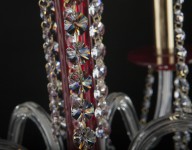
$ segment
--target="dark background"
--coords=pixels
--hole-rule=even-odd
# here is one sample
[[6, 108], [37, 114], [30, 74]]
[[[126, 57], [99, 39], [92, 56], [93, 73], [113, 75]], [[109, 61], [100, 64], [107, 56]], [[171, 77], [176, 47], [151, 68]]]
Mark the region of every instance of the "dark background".
[[[49, 112], [48, 105], [48, 95], [46, 86], [47, 82], [45, 68], [45, 61], [42, 46], [43, 41], [41, 37], [41, 30], [40, 26], [41, 20], [39, 16], [38, 0], [21, 0], [15, 1], [1, 1], [1, 20], [0, 22], [1, 26], [0, 33], [1, 37], [0, 44], [1, 48], [0, 61], [1, 72], [0, 73], [0, 96], [1, 100], [0, 107], [0, 138], [6, 138], [7, 134], [9, 121], [11, 113], [15, 106], [26, 101], [33, 101], [39, 104]], [[103, 21], [106, 27], [106, 31], [104, 39], [105, 44], [107, 47], [107, 54], [105, 61], [108, 68], [108, 75], [106, 81], [109, 88], [110, 92], [114, 92], [119, 91], [124, 92], [131, 97], [139, 115], [142, 101], [144, 84], [144, 80], [147, 70], [145, 68], [129, 63], [127, 59], [127, 53], [131, 50], [143, 47], [154, 45], [153, 18], [153, 5], [152, 0], [104, 0], [105, 8], [103, 17]], [[112, 140], [117, 149], [121, 150], [125, 150], [129, 143], [125, 131], [123, 124], [118, 113], [117, 113], [113, 123], [112, 132]], [[44, 149], [43, 141], [36, 128], [28, 123], [29, 127], [27, 126], [24, 140], [24, 144], [28, 149], [35, 150], [40, 150]], [[187, 43], [192, 43], [192, 1], [186, 0], [184, 7], [184, 11], [186, 15], [185, 25], [184, 26], [187, 33]], [[161, 149], [164, 145], [164, 149], [172, 149], [171, 137], [168, 137], [164, 140], [154, 149]]]

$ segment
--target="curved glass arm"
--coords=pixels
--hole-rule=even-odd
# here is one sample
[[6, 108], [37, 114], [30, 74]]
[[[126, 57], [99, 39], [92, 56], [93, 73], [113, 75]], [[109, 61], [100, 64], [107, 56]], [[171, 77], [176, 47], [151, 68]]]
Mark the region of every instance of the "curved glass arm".
[[47, 150], [62, 150], [64, 149], [62, 140], [61, 139], [61, 138], [54, 137], [52, 134], [51, 122], [50, 117], [45, 111], [42, 107], [35, 103], [31, 102], [27, 102], [20, 105], [16, 106], [12, 114], [12, 116], [10, 122], [8, 134], [8, 140], [12, 141], [12, 142], [21, 144], [22, 143], [23, 135], [25, 127], [25, 124], [27, 120], [28, 119], [32, 120], [36, 125], [40, 131], [45, 142], [45, 144], [47, 148]]
[[20, 145], [18, 145], [9, 141], [4, 140], [0, 139], [0, 150], [27, 150], [25, 148]]
[[173, 81], [173, 73], [172, 71], [160, 70], [162, 71], [158, 71], [158, 91], [157, 100], [156, 109], [154, 117], [154, 119], [156, 119], [165, 115], [171, 113], [172, 97]]
[[192, 115], [187, 114], [183, 114], [175, 113], [176, 114], [167, 115], [163, 117], [153, 121], [140, 131], [132, 142], [132, 143], [129, 148], [131, 150], [146, 150], [153, 146], [161, 137], [167, 134], [173, 133], [177, 131], [187, 131], [192, 132]]
[[[127, 133], [130, 139], [132, 141], [138, 132], [140, 127], [139, 128], [139, 123], [136, 111], [135, 110], [130, 98], [125, 94], [123, 93], [113, 93], [109, 95], [106, 101], [107, 101], [109, 108], [110, 106], [109, 111], [108, 118], [110, 126], [112, 125], [112, 121], [115, 113], [117, 110], [121, 113], [122, 118], [126, 128]], [[107, 146], [108, 149], [108, 141], [104, 139], [102, 140], [100, 140], [100, 145], [102, 150], [105, 150]]]

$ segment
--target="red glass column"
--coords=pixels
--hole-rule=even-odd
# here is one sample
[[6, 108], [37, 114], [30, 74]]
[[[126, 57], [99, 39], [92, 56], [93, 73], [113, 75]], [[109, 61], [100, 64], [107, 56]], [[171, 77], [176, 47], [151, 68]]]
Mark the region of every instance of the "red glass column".
[[[64, 19], [63, 14], [64, 10], [63, 3], [64, 5], [64, 0], [55, 0], [56, 16], [56, 20], [58, 27], [58, 40], [60, 52], [61, 70], [62, 76], [62, 80], [64, 103], [65, 114], [66, 118], [67, 132], [67, 148], [70, 150], [74, 150], [78, 149], [74, 146], [73, 141], [73, 131], [74, 133], [73, 119], [71, 115], [71, 103], [69, 86], [68, 75], [68, 68], [66, 56], [66, 50], [67, 46], [65, 37], [66, 33], [64, 29]], [[89, 25], [90, 27], [90, 18], [88, 14], [88, 8], [89, 4], [88, 0], [85, 0], [79, 5], [77, 7], [78, 12], [82, 12], [89, 20]], [[88, 27], [87, 31], [82, 35], [79, 38], [79, 42], [84, 42], [89, 48], [91, 51], [91, 40], [89, 36], [89, 27]], [[90, 57], [90, 60], [85, 63], [86, 64], [81, 65], [83, 71], [87, 72], [88, 74], [92, 76], [92, 71], [94, 66], [94, 62]], [[92, 88], [88, 92], [84, 94], [84, 98], [88, 100], [95, 106], [96, 106], [96, 102], [93, 96], [94, 86], [94, 82], [93, 80]], [[87, 122], [87, 126], [91, 128], [93, 130], [95, 130], [97, 122], [94, 116]], [[99, 149], [98, 142], [97, 142], [94, 147], [95, 150]]]

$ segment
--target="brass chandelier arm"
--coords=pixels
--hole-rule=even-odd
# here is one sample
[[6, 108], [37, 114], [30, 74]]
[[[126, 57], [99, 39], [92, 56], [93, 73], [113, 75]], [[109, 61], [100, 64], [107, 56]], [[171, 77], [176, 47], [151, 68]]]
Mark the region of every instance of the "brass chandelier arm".
[[20, 105], [16, 106], [12, 114], [12, 115], [9, 126], [8, 136], [8, 140], [9, 140], [15, 143], [21, 144], [23, 139], [23, 135], [25, 128], [26, 121], [29, 119], [29, 120], [33, 121], [40, 131], [43, 138], [44, 139], [47, 150], [64, 150], [63, 142], [62, 142], [61, 138], [59, 138], [55, 137], [52, 133], [51, 121], [50, 117], [41, 106], [40, 106], [35, 103], [31, 102], [27, 102]]

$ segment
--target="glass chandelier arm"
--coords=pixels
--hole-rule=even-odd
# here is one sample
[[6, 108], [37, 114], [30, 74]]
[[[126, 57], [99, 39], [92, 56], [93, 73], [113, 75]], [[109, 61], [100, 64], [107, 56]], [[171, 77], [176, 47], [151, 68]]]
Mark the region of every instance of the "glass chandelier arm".
[[159, 72], [158, 70], [158, 91], [157, 100], [156, 109], [154, 117], [154, 119], [156, 119], [170, 113], [171, 112], [172, 100], [173, 81], [173, 72], [171, 71], [160, 70]]
[[162, 136], [172, 133], [176, 131], [186, 131], [186, 130], [191, 132], [192, 130], [192, 116], [188, 114], [184, 114], [176, 113], [175, 114], [167, 115], [151, 122], [143, 129], [139, 132], [132, 143], [129, 148], [131, 150], [144, 150], [148, 149], [156, 143]]
[[32, 121], [33, 121], [40, 131], [45, 142], [45, 144], [47, 148], [47, 150], [51, 150], [55, 149], [60, 150], [64, 150], [63, 144], [61, 139], [54, 136], [53, 136], [52, 132], [52, 128], [50, 116], [46, 113], [44, 109], [35, 103], [31, 102], [27, 102], [20, 105], [16, 106], [12, 114], [12, 115], [9, 126], [8, 136], [8, 140], [12, 141], [13, 142], [21, 144], [22, 143], [23, 135], [25, 127], [25, 122], [26, 124], [27, 119], [29, 119]]
[[18, 145], [9, 141], [4, 140], [0, 139], [0, 149], [3, 150], [9, 150], [7, 149], [12, 150], [19, 150], [17, 149], [27, 150], [25, 148], [20, 145]]
[[107, 99], [107, 103], [108, 103], [110, 107], [108, 116], [110, 125], [112, 125], [112, 120], [116, 111], [120, 111], [123, 120], [129, 137], [132, 140], [134, 138], [138, 131], [140, 127], [139, 128], [139, 123], [138, 119], [137, 114], [131, 100], [126, 94], [122, 93], [111, 93]]
[[[106, 100], [107, 103], [109, 107], [108, 120], [110, 126], [112, 126], [112, 121], [114, 117], [115, 112], [118, 111], [120, 112], [125, 126], [127, 131], [128, 137], [129, 135], [130, 140], [133, 140], [136, 135], [138, 132], [140, 127], [139, 124], [138, 118], [134, 107], [131, 100], [126, 94], [122, 93], [111, 93]], [[100, 148], [101, 150], [112, 149], [113, 146], [109, 145], [109, 139], [100, 139]]]

